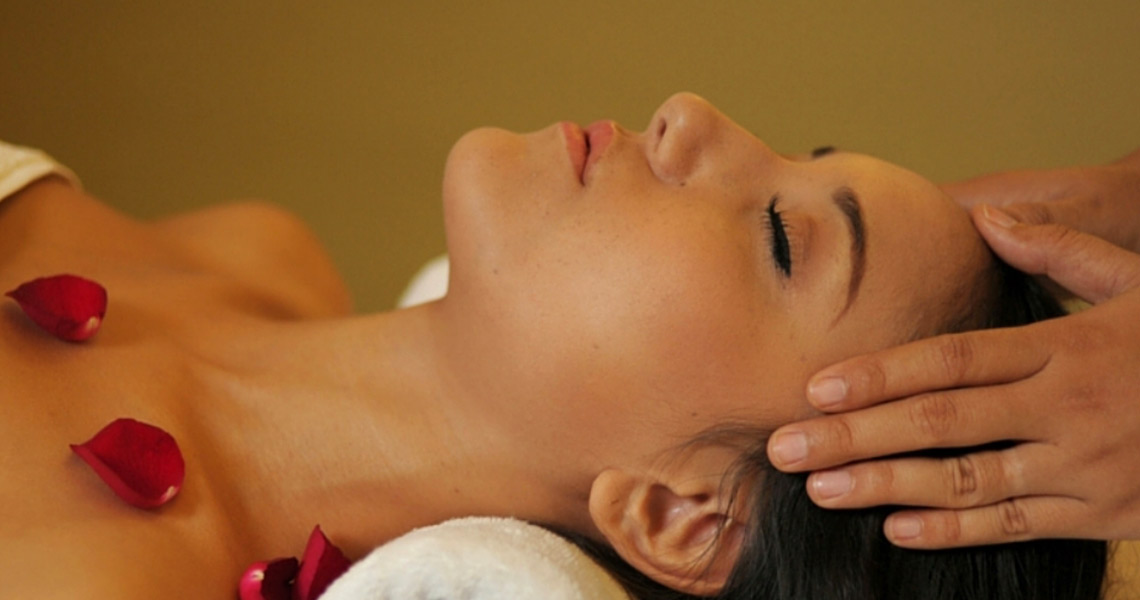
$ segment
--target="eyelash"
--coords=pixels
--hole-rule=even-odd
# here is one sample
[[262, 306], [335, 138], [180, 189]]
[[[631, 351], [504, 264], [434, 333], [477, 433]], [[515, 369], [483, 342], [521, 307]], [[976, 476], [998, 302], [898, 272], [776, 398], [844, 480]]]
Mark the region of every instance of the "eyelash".
[[824, 146], [816, 148], [811, 151], [811, 157], [814, 159], [830, 154], [837, 149], [833, 146]]
[[777, 207], [779, 196], [773, 196], [767, 208], [767, 224], [769, 229], [772, 258], [785, 277], [790, 277], [792, 265], [790, 248], [783, 217]]

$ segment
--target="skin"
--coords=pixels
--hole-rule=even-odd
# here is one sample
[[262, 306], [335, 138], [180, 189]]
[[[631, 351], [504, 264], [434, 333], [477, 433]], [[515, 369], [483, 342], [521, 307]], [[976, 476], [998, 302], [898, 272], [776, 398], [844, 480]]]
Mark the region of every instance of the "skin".
[[[1137, 358], [1140, 354], [1140, 332], [1135, 325], [1140, 307], [1140, 151], [1104, 166], [997, 174], [945, 187], [963, 204], [1003, 203], [1005, 211], [983, 206], [972, 211], [976, 225], [995, 252], [1014, 266], [1046, 277], [1063, 292], [1094, 304], [1088, 310], [1057, 320], [1013, 329], [940, 337], [852, 359], [820, 371], [808, 384], [808, 397], [819, 409], [842, 414], [787, 426], [772, 439], [771, 454], [778, 467], [791, 471], [818, 470], [809, 480], [809, 493], [819, 505], [838, 509], [891, 503], [931, 508], [899, 512], [886, 522], [886, 534], [898, 545], [917, 548], [938, 548], [1052, 537], [1072, 537], [1116, 540], [1140, 538], [1140, 486], [1136, 477], [1120, 476], [1140, 470]], [[971, 454], [961, 461], [865, 460], [935, 446], [959, 446], [1011, 439], [1024, 441], [1006, 451]], [[791, 461], [778, 452], [779, 439], [802, 435], [807, 453]], [[937, 422], [919, 423], [913, 418], [935, 403], [941, 405]]]
[[[203, 597], [231, 597], [239, 574], [252, 561], [297, 554], [316, 522], [352, 559], [414, 527], [471, 514], [513, 516], [565, 527], [611, 543], [634, 564], [670, 585], [703, 592], [720, 586], [717, 576], [694, 582], [680, 573], [711, 541], [698, 535], [723, 516], [727, 499], [712, 493], [733, 456], [724, 451], [702, 451], [662, 462], [676, 446], [713, 425], [739, 421], [770, 428], [815, 413], [800, 392], [811, 373], [832, 362], [907, 339], [985, 262], [982, 243], [962, 210], [925, 179], [885, 162], [845, 152], [810, 161], [780, 156], [697, 97], [683, 93], [663, 103], [643, 134], [620, 129], [583, 184], [572, 170], [558, 126], [523, 135], [480, 129], [459, 140], [448, 159], [443, 193], [453, 280], [447, 298], [422, 307], [377, 315], [352, 315], [342, 282], [310, 233], [295, 218], [262, 204], [245, 204], [151, 222], [134, 221], [57, 180], [42, 180], [0, 205], [0, 289], [47, 273], [76, 272], [99, 281], [110, 291], [110, 306], [102, 331], [85, 345], [64, 344], [42, 334], [8, 302], [0, 319], [0, 401], [2, 548], [0, 570], [7, 589], [43, 597], [150, 597], [193, 588]], [[188, 465], [184, 491], [168, 505], [150, 513], [121, 504], [67, 448], [122, 415], [162, 426], [178, 440]], [[860, 290], [846, 311], [850, 260], [848, 226], [830, 197], [842, 185], [858, 192], [867, 229], [866, 267]], [[764, 214], [776, 193], [792, 245], [793, 275], [787, 279], [773, 262]]]

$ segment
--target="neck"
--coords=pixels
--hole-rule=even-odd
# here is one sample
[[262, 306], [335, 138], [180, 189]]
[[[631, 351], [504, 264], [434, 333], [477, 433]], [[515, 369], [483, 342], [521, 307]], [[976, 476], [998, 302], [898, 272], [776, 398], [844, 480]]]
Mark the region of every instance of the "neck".
[[464, 515], [512, 516], [580, 531], [590, 531], [586, 505], [591, 473], [581, 465], [566, 464], [567, 453], [550, 441], [555, 432], [540, 432], [521, 424], [527, 419], [510, 408], [522, 404], [481, 396], [449, 367], [457, 356], [449, 328], [442, 325], [442, 302], [403, 311], [341, 320], [279, 325], [239, 345], [222, 393], [230, 405], [212, 414], [209, 428], [226, 481], [226, 507], [243, 515], [256, 547], [264, 556], [297, 553], [316, 523], [352, 558], [413, 528]]

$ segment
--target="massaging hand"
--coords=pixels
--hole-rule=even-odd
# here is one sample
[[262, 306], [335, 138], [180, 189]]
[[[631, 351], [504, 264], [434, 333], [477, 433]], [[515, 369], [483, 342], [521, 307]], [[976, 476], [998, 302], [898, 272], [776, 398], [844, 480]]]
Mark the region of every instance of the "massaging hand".
[[1140, 149], [1109, 165], [1058, 169], [1013, 171], [988, 175], [962, 182], [942, 185], [942, 189], [962, 205], [968, 207], [983, 203], [1000, 207], [1023, 222], [1036, 224], [1057, 223], [1103, 238], [1135, 252], [1140, 252]]
[[[821, 371], [809, 382], [809, 400], [827, 413], [863, 409], [786, 425], [772, 436], [768, 454], [781, 470], [802, 471], [848, 466], [812, 474], [808, 481], [809, 496], [823, 508], [851, 508], [887, 504], [938, 508], [896, 511], [885, 524], [886, 535], [897, 545], [915, 548], [942, 548], [1051, 537], [1114, 539], [1140, 538], [1140, 257], [1095, 237], [1056, 225], [1001, 224], [1002, 212], [976, 207], [972, 212], [976, 224], [992, 248], [1010, 264], [1025, 271], [1046, 276], [1095, 305], [1082, 313], [1017, 328], [983, 331], [937, 337], [845, 361]], [[864, 462], [856, 461], [933, 447], [969, 447], [1004, 440], [1018, 441], [1012, 447], [945, 459], [903, 457]], [[780, 450], [796, 448], [797, 431], [804, 459], [792, 462]]]

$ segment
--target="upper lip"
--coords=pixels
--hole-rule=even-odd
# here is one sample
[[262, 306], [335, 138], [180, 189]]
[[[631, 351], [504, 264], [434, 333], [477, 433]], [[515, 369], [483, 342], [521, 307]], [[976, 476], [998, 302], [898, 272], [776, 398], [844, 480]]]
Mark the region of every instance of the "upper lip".
[[593, 166], [602, 156], [614, 136], [615, 130], [615, 122], [608, 120], [601, 120], [593, 123], [585, 128], [584, 133], [586, 137], [588, 151], [586, 161], [581, 174], [581, 179], [584, 183]]
[[604, 120], [595, 122], [584, 129], [575, 124], [567, 122], [562, 123], [562, 128], [571, 162], [580, 182], [584, 185], [587, 177], [592, 167], [600, 158], [614, 136], [615, 124], [611, 121]]

